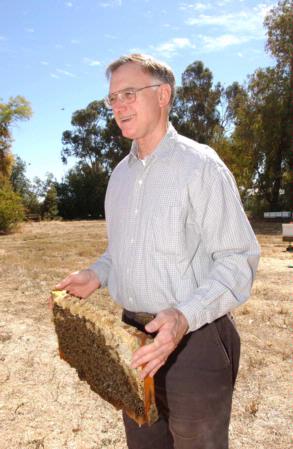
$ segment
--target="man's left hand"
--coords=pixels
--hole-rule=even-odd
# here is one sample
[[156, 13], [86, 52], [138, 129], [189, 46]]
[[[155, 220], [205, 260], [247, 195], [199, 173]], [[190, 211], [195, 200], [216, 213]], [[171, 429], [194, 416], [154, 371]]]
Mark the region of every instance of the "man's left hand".
[[151, 333], [158, 332], [153, 342], [140, 348], [134, 353], [131, 366], [135, 368], [142, 366], [141, 377], [152, 376], [157, 372], [160, 367], [164, 365], [169, 355], [172, 353], [188, 330], [188, 322], [184, 315], [178, 310], [173, 308], [169, 308], [159, 312], [155, 318], [145, 326], [146, 331]]

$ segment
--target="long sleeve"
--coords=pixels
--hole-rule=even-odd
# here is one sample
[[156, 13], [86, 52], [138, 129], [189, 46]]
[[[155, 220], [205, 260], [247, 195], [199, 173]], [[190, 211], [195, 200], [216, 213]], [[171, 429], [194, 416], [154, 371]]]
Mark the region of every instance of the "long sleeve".
[[108, 284], [109, 273], [110, 271], [112, 262], [111, 257], [107, 249], [97, 261], [88, 267], [93, 271], [94, 271], [98, 278], [101, 283], [101, 287], [106, 287]]
[[213, 173], [213, 177], [209, 176], [204, 181], [204, 185], [200, 195], [191, 188], [191, 199], [194, 209], [194, 215], [201, 232], [202, 242], [210, 261], [208, 273], [194, 292], [188, 299], [176, 306], [187, 317], [190, 331], [196, 330], [205, 324], [213, 321], [244, 302], [249, 297], [253, 280], [255, 276], [260, 254], [259, 246], [242, 206], [238, 191], [233, 177], [227, 169], [223, 168]]
[[212, 149], [177, 134], [171, 126], [166, 136], [155, 151], [146, 160], [144, 164], [132, 152], [117, 165], [112, 174], [108, 185], [105, 206], [109, 247], [105, 254], [91, 267], [100, 279], [103, 286], [108, 286], [110, 296], [123, 307], [129, 311], [156, 313], [171, 307], [179, 308], [189, 321], [190, 332], [222, 316], [246, 300], [249, 296], [259, 257], [259, 246], [242, 206], [234, 178], [222, 161]]

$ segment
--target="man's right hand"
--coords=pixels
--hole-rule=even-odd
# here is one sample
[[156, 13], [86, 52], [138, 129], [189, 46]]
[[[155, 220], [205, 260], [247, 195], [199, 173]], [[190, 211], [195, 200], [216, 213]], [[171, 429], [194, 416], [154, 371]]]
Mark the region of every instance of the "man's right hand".
[[69, 293], [77, 297], [86, 298], [97, 289], [99, 288], [101, 284], [95, 272], [90, 269], [86, 269], [72, 273], [55, 286], [55, 290], [65, 290]]

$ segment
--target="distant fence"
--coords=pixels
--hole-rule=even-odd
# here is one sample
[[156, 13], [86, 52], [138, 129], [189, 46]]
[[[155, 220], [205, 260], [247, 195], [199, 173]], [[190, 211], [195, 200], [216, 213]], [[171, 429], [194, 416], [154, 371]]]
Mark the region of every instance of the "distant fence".
[[42, 218], [40, 214], [26, 214], [26, 217], [25, 217], [27, 221], [41, 221]]
[[293, 216], [293, 213], [290, 211], [280, 211], [278, 212], [264, 212], [264, 217], [265, 219], [278, 220], [280, 219], [285, 220], [291, 220]]

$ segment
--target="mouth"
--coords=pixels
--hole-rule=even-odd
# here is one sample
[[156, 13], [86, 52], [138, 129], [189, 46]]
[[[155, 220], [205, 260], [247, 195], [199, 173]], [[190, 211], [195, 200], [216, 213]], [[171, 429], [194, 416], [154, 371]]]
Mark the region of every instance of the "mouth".
[[130, 121], [134, 116], [135, 115], [129, 115], [127, 116], [119, 117], [120, 122], [122, 123], [126, 123]]

